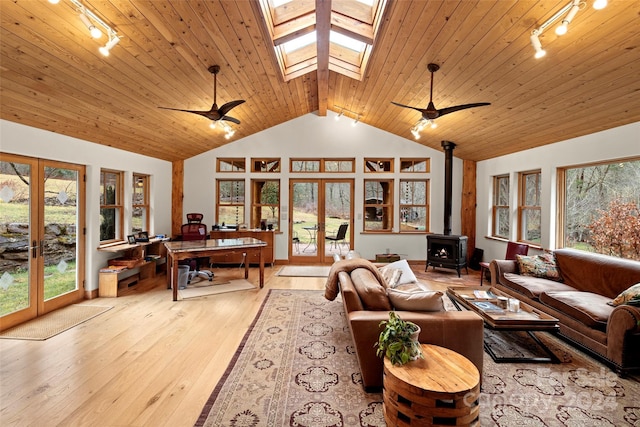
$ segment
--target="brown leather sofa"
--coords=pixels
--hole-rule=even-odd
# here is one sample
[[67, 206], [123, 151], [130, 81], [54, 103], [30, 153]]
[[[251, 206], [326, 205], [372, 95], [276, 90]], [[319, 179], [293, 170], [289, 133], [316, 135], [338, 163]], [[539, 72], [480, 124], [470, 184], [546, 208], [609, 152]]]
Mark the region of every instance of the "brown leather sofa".
[[[377, 356], [375, 347], [381, 330], [379, 326], [380, 322], [389, 318], [389, 310], [374, 310], [366, 309], [354, 285], [354, 280], [367, 281], [366, 286], [381, 286], [382, 277], [375, 272], [377, 266], [365, 259], [351, 259], [334, 263], [329, 275], [325, 297], [332, 300], [336, 297], [338, 290], [342, 298], [362, 376], [363, 388], [368, 392], [379, 391], [383, 384], [383, 360]], [[482, 379], [483, 361], [483, 320], [471, 311], [440, 311], [436, 312], [396, 311], [402, 319], [414, 322], [421, 327], [419, 342], [433, 344], [451, 349], [465, 356], [477, 367]], [[337, 279], [339, 286], [332, 282], [332, 277]]]
[[610, 363], [617, 372], [640, 368], [640, 308], [629, 305], [621, 305], [614, 307], [608, 304], [618, 295], [633, 285], [640, 282], [640, 262], [570, 249], [559, 249], [554, 252], [556, 263], [562, 278], [561, 282], [538, 277], [521, 275], [517, 261], [505, 260], [493, 260], [490, 264], [490, 268], [493, 286], [559, 319], [560, 335], [573, 343]]

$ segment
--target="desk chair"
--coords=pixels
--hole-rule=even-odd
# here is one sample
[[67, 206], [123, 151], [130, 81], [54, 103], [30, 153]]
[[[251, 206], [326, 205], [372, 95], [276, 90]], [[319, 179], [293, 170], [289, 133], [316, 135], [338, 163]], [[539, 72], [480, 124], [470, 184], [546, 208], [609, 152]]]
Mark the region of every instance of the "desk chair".
[[[339, 241], [343, 244], [346, 244], [345, 240], [348, 227], [349, 223], [342, 223], [335, 234], [326, 236], [325, 239], [331, 241], [331, 245], [336, 249]], [[342, 248], [341, 250], [341, 246], [339, 249], [341, 254]]]
[[[188, 223], [181, 226], [182, 241], [189, 241], [206, 240], [207, 236], [207, 226], [201, 223], [202, 218], [202, 214], [187, 214]], [[200, 261], [203, 260], [209, 261], [209, 258], [195, 258], [193, 259], [187, 259], [180, 262], [181, 265], [189, 265], [190, 269], [187, 281], [188, 285], [194, 277], [199, 276], [212, 282], [214, 274], [210, 271], [206, 270], [200, 270]]]
[[[529, 247], [527, 244], [522, 244], [515, 242], [509, 241], [507, 244], [507, 248], [504, 260], [515, 260], [517, 255], [527, 255]], [[481, 272], [481, 277], [480, 286], [482, 286], [485, 273], [489, 268], [490, 262], [480, 262]]]

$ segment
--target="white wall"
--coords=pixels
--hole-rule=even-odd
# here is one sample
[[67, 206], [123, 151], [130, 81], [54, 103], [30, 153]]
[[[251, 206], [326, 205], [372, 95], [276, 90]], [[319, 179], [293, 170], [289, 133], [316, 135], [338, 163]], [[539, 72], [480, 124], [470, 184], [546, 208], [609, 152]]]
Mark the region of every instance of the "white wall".
[[100, 223], [99, 210], [100, 182], [100, 168], [125, 171], [125, 218], [131, 214], [132, 172], [150, 175], [150, 199], [151, 204], [150, 221], [150, 234], [171, 234], [171, 214], [172, 164], [168, 162], [43, 130], [0, 119], [0, 148], [2, 152], [78, 164], [86, 166], [86, 222], [87, 230], [86, 249], [86, 269], [87, 273], [85, 290], [90, 291], [98, 288], [98, 272], [114, 254], [98, 251]]
[[[431, 180], [431, 232], [443, 233], [444, 169], [444, 153], [364, 124], [352, 126], [353, 120], [343, 116], [339, 121], [334, 120], [335, 113], [329, 111], [327, 117], [320, 117], [315, 114], [306, 115], [186, 160], [184, 166], [184, 199], [183, 212], [202, 212], [205, 216], [203, 222], [210, 227], [214, 224], [215, 194], [215, 179], [222, 176], [215, 173], [216, 157], [270, 157], [281, 158], [281, 173], [276, 177], [280, 179], [282, 212], [280, 226], [281, 233], [276, 234], [276, 260], [288, 259], [288, 194], [289, 178], [296, 177], [289, 173], [289, 158], [317, 158], [354, 157], [356, 161], [356, 172], [349, 175], [355, 182], [354, 207], [354, 247], [365, 258], [374, 259], [376, 253], [383, 253], [387, 248], [411, 260], [426, 260], [426, 239], [424, 234], [402, 235], [396, 233], [383, 235], [363, 234], [363, 167], [363, 157], [427, 157], [431, 159], [431, 172], [425, 176]], [[452, 234], [459, 234], [461, 228], [460, 211], [461, 207], [462, 161], [454, 157], [453, 189]], [[426, 175], [398, 174], [399, 164], [395, 163], [394, 174], [376, 174], [376, 177], [395, 179], [394, 197], [396, 206], [399, 199], [399, 179]], [[224, 173], [223, 178], [245, 178], [247, 190], [251, 178], [277, 178], [272, 174], [249, 173], [245, 174]], [[394, 212], [394, 232], [399, 230], [399, 219]], [[318, 174], [313, 176], [333, 178], [336, 174]], [[249, 223], [250, 209], [247, 205], [245, 222]], [[373, 178], [370, 173], [365, 178]]]
[[[556, 207], [556, 181], [558, 168], [609, 160], [621, 159], [640, 156], [640, 122], [627, 125], [596, 133], [484, 161], [477, 163], [477, 188], [476, 247], [484, 249], [484, 261], [504, 257], [507, 243], [484, 237], [490, 235], [493, 176], [506, 174], [510, 174], [510, 197], [512, 209], [511, 216], [512, 223], [511, 230], [512, 234], [511, 239], [516, 240], [516, 227], [515, 223], [517, 203], [517, 178], [520, 171], [541, 170], [541, 185], [542, 229], [541, 246], [546, 249], [553, 249], [557, 247], [555, 239]], [[640, 183], [637, 184], [640, 192]]]

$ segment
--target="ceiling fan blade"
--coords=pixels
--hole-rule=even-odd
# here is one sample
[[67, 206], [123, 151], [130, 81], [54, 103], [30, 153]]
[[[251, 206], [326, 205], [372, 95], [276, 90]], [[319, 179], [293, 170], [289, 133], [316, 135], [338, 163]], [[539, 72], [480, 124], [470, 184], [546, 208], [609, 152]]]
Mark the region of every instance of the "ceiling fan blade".
[[483, 106], [492, 105], [489, 103], [473, 103], [471, 104], [467, 104], [450, 107], [445, 108], [438, 110], [439, 116], [441, 116], [454, 112], [466, 109], [478, 107]]
[[406, 105], [391, 101], [391, 103], [395, 105], [400, 107], [413, 109], [422, 113], [423, 111], [423, 109]]
[[209, 111], [205, 111], [191, 110], [180, 109], [164, 107], [159, 107], [157, 108], [163, 109], [191, 113], [202, 115], [206, 113], [209, 113]]
[[240, 120], [237, 119], [230, 116], [223, 116], [220, 120], [228, 121], [232, 122], [236, 124], [240, 124]]
[[232, 109], [241, 104], [245, 102], [245, 100], [235, 100], [237, 101], [233, 101], [223, 104], [218, 110], [218, 114], [219, 112], [220, 116], [224, 116]]

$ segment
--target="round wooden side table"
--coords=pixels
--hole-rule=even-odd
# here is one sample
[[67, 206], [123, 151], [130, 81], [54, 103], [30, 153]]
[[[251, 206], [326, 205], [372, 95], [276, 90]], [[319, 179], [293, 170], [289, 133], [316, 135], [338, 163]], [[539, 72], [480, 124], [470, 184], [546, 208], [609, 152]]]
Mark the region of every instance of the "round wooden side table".
[[386, 357], [384, 361], [383, 401], [384, 416], [387, 426], [479, 426], [479, 399], [480, 391], [478, 370], [473, 363], [463, 356], [451, 350], [435, 345], [421, 344], [424, 359], [419, 359], [400, 366], [395, 366]]

